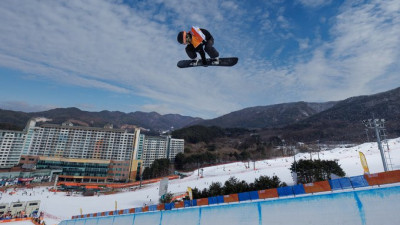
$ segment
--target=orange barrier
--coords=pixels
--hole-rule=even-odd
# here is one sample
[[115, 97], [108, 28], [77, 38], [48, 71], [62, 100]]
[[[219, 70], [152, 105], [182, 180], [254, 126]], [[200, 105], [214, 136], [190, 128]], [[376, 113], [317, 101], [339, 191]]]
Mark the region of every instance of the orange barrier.
[[329, 181], [320, 181], [318, 182], [303, 184], [304, 189], [306, 193], [314, 193], [318, 192], [331, 191], [331, 187], [329, 183]]
[[157, 210], [165, 210], [165, 204], [163, 203], [158, 205], [157, 206]]
[[124, 212], [124, 210], [119, 210], [118, 213], [118, 215], [122, 215]]
[[14, 222], [21, 221], [31, 220], [32, 218], [30, 217], [26, 217], [28, 218], [17, 218], [4, 220], [0, 220], [0, 223]]
[[[108, 187], [111, 188], [126, 188], [130, 187], [139, 186], [140, 185], [140, 181], [138, 181], [130, 183], [126, 183], [122, 184], [118, 183], [96, 183], [90, 182], [92, 183], [86, 183], [82, 182], [82, 183], [77, 182], [73, 182], [60, 181], [56, 184], [59, 186], [61, 185], [70, 186], [89, 186], [92, 188]], [[142, 184], [146, 184], [159, 182], [159, 181], [164, 178], [154, 178], [156, 179], [151, 179], [142, 181]], [[180, 177], [177, 175], [170, 175], [172, 176], [167, 176], [169, 179], [170, 180], [178, 179]]]
[[182, 201], [178, 201], [180, 202], [175, 202], [175, 204], [174, 208], [183, 208], [184, 206], [184, 202]]
[[146, 212], [149, 211], [149, 206], [144, 206], [146, 207], [142, 207], [142, 212]]
[[223, 196], [224, 200], [224, 203], [234, 202], [238, 202], [239, 201], [238, 194], [231, 194], [229, 195], [225, 195]]
[[105, 212], [101, 212], [101, 216], [105, 216]]
[[396, 170], [394, 171], [389, 171], [380, 173], [372, 174], [365, 174], [364, 176], [370, 186], [377, 185], [395, 183], [400, 182], [400, 170]]
[[174, 197], [173, 197], [171, 201], [174, 201], [176, 199], [182, 198], [182, 199], [188, 195], [187, 193], [183, 193], [185, 194], [178, 195]]
[[130, 208], [129, 211], [129, 213], [135, 213], [135, 208]]
[[86, 185], [85, 188], [88, 189], [98, 189], [99, 187], [98, 186], [90, 185]]
[[197, 199], [196, 202], [197, 202], [197, 206], [208, 205], [208, 198], [200, 198], [202, 199]]
[[114, 215], [114, 211], [109, 211], [108, 213], [109, 217], [110, 215]]
[[259, 199], [274, 198], [278, 197], [278, 192], [276, 188], [272, 189], [270, 189], [260, 190], [258, 191]]

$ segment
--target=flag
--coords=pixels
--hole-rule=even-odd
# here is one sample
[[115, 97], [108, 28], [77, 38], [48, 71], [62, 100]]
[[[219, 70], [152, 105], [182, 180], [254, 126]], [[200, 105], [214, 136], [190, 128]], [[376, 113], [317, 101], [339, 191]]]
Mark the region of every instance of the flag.
[[188, 193], [190, 200], [193, 200], [193, 196], [191, 187], [189, 187], [188, 188], [187, 187]]
[[366, 174], [369, 174], [369, 170], [368, 166], [367, 161], [364, 154], [361, 152], [359, 152], [360, 158], [361, 163], [364, 170], [365, 175]]

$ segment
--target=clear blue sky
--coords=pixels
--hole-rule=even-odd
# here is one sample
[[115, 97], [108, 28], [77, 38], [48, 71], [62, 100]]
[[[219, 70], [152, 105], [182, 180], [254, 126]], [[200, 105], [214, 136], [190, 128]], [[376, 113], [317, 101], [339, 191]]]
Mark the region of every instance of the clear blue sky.
[[[104, 110], [130, 112], [139, 111], [154, 111], [161, 114], [178, 113], [182, 115], [212, 118], [247, 107], [299, 101], [320, 102], [345, 99], [352, 96], [371, 94], [387, 90], [400, 86], [400, 0], [366, 1], [316, 0], [225, 1], [213, 0], [161, 0], [147, 1], [131, 0], [127, 1], [85, 0], [1, 0], [0, 8], [0, 108], [30, 112], [46, 110], [57, 107], [77, 107], [83, 110], [94, 111]], [[217, 67], [180, 69], [176, 67], [176, 61], [187, 58], [183, 46], [176, 41], [177, 32], [188, 29], [193, 25], [208, 29], [215, 37], [215, 46], [222, 57], [239, 56], [239, 64], [230, 68]]]

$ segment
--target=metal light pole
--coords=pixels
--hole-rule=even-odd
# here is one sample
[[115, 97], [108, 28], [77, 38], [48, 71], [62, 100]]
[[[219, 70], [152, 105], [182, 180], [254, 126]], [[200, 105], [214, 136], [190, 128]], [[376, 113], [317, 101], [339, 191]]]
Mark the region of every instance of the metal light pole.
[[387, 164], [385, 157], [384, 152], [381, 141], [379, 130], [379, 128], [381, 128], [385, 121], [384, 119], [370, 119], [366, 120], [363, 120], [364, 125], [368, 128], [373, 129], [375, 129], [375, 133], [377, 138], [378, 147], [380, 151], [384, 170], [385, 172], [388, 171]]

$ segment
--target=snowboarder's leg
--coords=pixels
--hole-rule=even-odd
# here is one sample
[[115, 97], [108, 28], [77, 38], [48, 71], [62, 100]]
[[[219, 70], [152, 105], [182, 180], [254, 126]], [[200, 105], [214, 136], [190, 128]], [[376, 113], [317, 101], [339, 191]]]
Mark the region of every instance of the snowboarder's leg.
[[211, 40], [207, 41], [205, 45], [205, 48], [204, 49], [206, 53], [211, 57], [209, 58], [215, 58], [219, 57], [219, 52], [213, 47], [214, 41], [212, 38]]
[[185, 49], [186, 52], [189, 57], [189, 58], [194, 59], [196, 59], [197, 55], [197, 54], [193, 46], [191, 45], [187, 45]]

